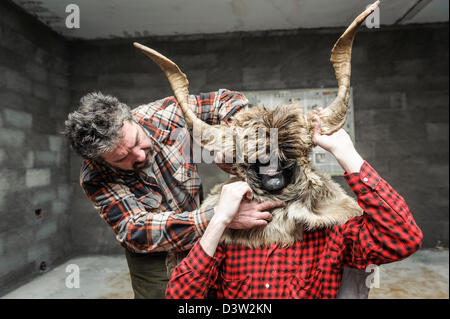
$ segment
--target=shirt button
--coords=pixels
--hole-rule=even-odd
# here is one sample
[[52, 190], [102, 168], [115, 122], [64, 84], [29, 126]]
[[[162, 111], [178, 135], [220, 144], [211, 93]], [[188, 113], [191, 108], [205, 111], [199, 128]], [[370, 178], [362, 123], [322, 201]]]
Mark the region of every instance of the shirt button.
[[270, 284], [268, 283], [266, 283], [265, 286], [268, 290], [270, 288]]
[[363, 180], [364, 182], [368, 182], [368, 178], [366, 177], [364, 177]]

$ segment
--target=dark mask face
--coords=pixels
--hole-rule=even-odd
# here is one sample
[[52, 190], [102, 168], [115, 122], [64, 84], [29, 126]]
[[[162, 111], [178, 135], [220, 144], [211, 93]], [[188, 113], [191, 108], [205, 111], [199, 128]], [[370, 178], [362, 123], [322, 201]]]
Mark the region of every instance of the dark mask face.
[[285, 163], [278, 161], [276, 165], [270, 165], [270, 162], [264, 164], [260, 163], [255, 163], [252, 167], [256, 174], [260, 183], [262, 189], [270, 193], [275, 193], [281, 190], [289, 184], [292, 180], [294, 171], [295, 163], [293, 164]]

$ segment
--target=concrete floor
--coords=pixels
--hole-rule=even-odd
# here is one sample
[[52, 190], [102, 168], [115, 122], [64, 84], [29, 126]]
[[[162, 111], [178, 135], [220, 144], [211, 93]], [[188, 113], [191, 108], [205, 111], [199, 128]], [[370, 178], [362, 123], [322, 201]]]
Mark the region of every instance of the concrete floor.
[[[75, 258], [41, 275], [37, 278], [2, 297], [2, 299], [51, 299], [55, 298], [62, 299], [101, 299], [105, 298], [122, 299], [133, 298], [127, 265], [124, 256], [94, 256]], [[449, 299], [449, 252], [445, 249], [435, 250], [420, 250], [412, 256], [402, 261], [381, 266], [379, 280], [379, 288], [372, 288], [369, 295], [369, 299], [440, 298]], [[66, 288], [66, 277], [74, 272], [66, 272], [67, 266], [73, 264], [78, 265], [80, 276], [79, 288]]]
[[[2, 299], [88, 299], [133, 298], [128, 268], [124, 254], [115, 256], [92, 256], [70, 259], [65, 263], [41, 275], [35, 279], [2, 297]], [[70, 269], [69, 265], [79, 265], [79, 288], [66, 288], [66, 278], [74, 272]], [[65, 271], [69, 268], [69, 272]]]

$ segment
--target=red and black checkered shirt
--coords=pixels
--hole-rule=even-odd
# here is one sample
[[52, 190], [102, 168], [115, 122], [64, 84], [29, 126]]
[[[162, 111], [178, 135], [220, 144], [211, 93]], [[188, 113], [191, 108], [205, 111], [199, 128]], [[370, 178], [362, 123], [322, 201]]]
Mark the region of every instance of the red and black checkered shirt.
[[364, 210], [363, 215], [348, 220], [345, 224], [326, 229], [304, 232], [304, 240], [285, 248], [278, 244], [254, 249], [239, 245], [219, 245], [214, 256], [210, 257], [203, 249], [198, 240], [185, 259], [175, 268], [166, 291], [166, 298], [206, 298], [209, 288], [217, 289], [218, 298], [337, 298], [344, 266], [363, 269], [372, 264], [377, 265], [397, 261], [407, 257], [421, 247], [422, 233], [416, 224], [404, 200], [386, 181], [382, 179], [368, 163], [364, 162], [359, 173], [344, 174], [345, 179], [356, 195], [359, 204]]
[[[122, 171], [105, 164], [101, 164], [91, 160], [85, 160], [81, 168], [80, 183], [86, 194], [98, 210], [101, 216], [113, 229], [119, 242], [132, 252], [143, 253], [162, 251], [183, 251], [191, 248], [202, 235], [214, 213], [213, 208], [199, 209], [199, 196], [201, 184], [193, 158], [193, 142], [185, 123], [183, 114], [174, 97], [169, 97], [164, 99], [138, 107], [132, 111], [134, 119], [142, 126], [152, 141], [154, 146], [150, 168], [138, 173]], [[189, 103], [198, 117], [209, 124], [217, 124], [225, 122], [238, 111], [247, 106], [248, 100], [238, 92], [222, 89], [216, 92], [189, 96]]]

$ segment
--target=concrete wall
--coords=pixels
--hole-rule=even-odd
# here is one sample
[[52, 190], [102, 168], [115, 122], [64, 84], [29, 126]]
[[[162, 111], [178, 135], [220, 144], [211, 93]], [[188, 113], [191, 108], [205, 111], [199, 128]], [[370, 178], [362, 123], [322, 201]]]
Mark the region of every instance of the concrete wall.
[[[354, 94], [356, 141], [357, 149], [398, 192], [405, 197], [410, 208], [423, 231], [425, 247], [448, 246], [448, 24], [370, 30], [364, 29], [357, 36], [354, 49], [352, 86]], [[281, 89], [335, 87], [336, 83], [329, 59], [330, 49], [343, 30], [333, 30], [224, 35], [207, 37], [143, 39], [139, 41], [152, 47], [173, 59], [189, 77], [191, 93], [200, 93], [224, 87], [237, 90]], [[171, 95], [171, 90], [163, 74], [151, 61], [132, 46], [132, 40], [72, 42], [73, 61], [70, 81], [73, 105], [87, 92], [97, 90], [114, 95], [132, 107]], [[75, 251], [96, 253], [116, 251], [116, 243], [107, 225], [100, 218], [80, 190], [76, 188], [72, 237]], [[201, 170], [206, 190], [217, 181], [218, 169], [202, 166]], [[79, 158], [72, 156], [72, 183], [78, 186]], [[348, 189], [342, 178], [335, 178]]]
[[[69, 104], [68, 73], [69, 60], [67, 46], [64, 40], [9, 3], [2, 1], [0, 5], [0, 248], [0, 293], [39, 273], [41, 263], [46, 262], [47, 270], [71, 253], [70, 230], [68, 210], [71, 194], [69, 181], [68, 152], [64, 137], [60, 135]], [[34, 212], [41, 208], [40, 219]]]

